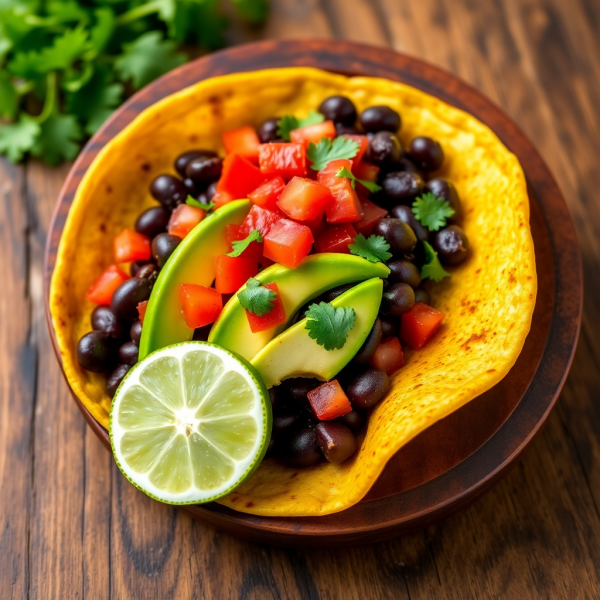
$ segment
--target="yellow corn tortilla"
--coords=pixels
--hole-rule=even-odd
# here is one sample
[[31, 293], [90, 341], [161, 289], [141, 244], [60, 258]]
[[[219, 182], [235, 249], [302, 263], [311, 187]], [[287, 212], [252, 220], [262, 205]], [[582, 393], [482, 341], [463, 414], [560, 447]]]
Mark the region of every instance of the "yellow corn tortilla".
[[416, 135], [429, 135], [441, 143], [447, 156], [439, 175], [450, 178], [456, 186], [464, 209], [463, 226], [471, 243], [470, 259], [452, 271], [452, 277], [430, 287], [434, 306], [447, 316], [437, 336], [423, 349], [410, 355], [405, 367], [394, 376], [391, 392], [371, 413], [366, 436], [354, 458], [339, 466], [326, 463], [307, 469], [292, 469], [271, 459], [265, 460], [250, 480], [220, 502], [239, 511], [266, 516], [316, 516], [340, 511], [360, 502], [394, 453], [420, 432], [495, 385], [515, 363], [529, 330], [536, 297], [536, 279], [534, 250], [529, 227], [529, 207], [524, 176], [519, 163], [490, 130], [472, 116], [414, 88], [388, 80], [362, 77], [349, 78], [310, 68], [285, 68], [217, 77], [178, 92], [147, 109], [102, 150], [85, 175], [79, 187], [62, 236], [50, 292], [50, 309], [65, 372], [74, 392], [102, 425], [107, 428], [110, 400], [104, 390], [104, 377], [81, 370], [76, 361], [76, 341], [90, 329], [90, 314], [94, 307], [85, 297], [87, 288], [112, 261], [113, 238], [125, 227], [131, 228], [140, 212], [155, 204], [148, 191], [151, 180], [160, 173], [173, 172], [173, 161], [181, 152], [198, 147], [222, 151], [221, 134], [226, 130], [249, 124], [256, 126], [267, 118], [287, 114], [305, 116], [328, 96], [341, 93], [353, 99], [359, 111], [371, 105], [389, 105], [402, 116], [401, 140], [406, 144]]

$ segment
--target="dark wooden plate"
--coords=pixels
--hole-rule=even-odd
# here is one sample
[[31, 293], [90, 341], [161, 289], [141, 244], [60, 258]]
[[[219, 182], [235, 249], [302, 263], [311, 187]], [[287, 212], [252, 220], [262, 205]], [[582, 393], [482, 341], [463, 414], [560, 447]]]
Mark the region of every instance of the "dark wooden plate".
[[[465, 506], [499, 479], [516, 460], [549, 415], [565, 380], [578, 340], [582, 306], [582, 278], [581, 261], [575, 232], [561, 192], [537, 151], [510, 118], [477, 91], [451, 75], [422, 61], [387, 50], [346, 42], [322, 41], [267, 41], [218, 52], [181, 67], [140, 91], [118, 110], [86, 146], [70, 172], [60, 195], [48, 236], [45, 260], [45, 300], [65, 219], [81, 178], [100, 149], [147, 107], [170, 94], [206, 78], [229, 73], [285, 66], [311, 66], [351, 75], [377, 76], [405, 82], [468, 112], [492, 128], [511, 151], [517, 155], [527, 176], [531, 205], [531, 226], [534, 239], [539, 283], [538, 297], [531, 330], [520, 358], [507, 377], [495, 387], [419, 435], [396, 454], [364, 500], [346, 511], [324, 517], [298, 518], [263, 518], [240, 513], [214, 503], [185, 508], [191, 515], [218, 528], [257, 541], [286, 545], [340, 545], [377, 541], [416, 530]], [[95, 433], [109, 447], [107, 434], [76, 397], [76, 402]]]

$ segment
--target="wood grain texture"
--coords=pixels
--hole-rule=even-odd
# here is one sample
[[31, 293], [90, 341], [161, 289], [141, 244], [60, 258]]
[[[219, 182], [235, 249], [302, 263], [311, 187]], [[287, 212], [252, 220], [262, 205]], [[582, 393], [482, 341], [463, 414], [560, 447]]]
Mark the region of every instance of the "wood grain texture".
[[600, 69], [600, 8], [595, 0], [487, 0], [376, 0], [360, 4], [372, 10], [370, 18], [351, 19], [352, 4], [311, 0], [276, 0], [271, 21], [263, 30], [231, 31], [234, 42], [266, 37], [337, 37], [393, 47], [447, 68], [481, 89], [513, 117], [540, 150], [565, 194], [581, 243], [587, 287], [583, 330], [574, 365], [556, 410], [515, 470], [470, 508], [419, 533], [374, 546], [336, 550], [286, 550], [251, 544], [216, 532], [167, 507], [157, 507], [124, 482], [101, 445], [76, 411], [51, 352], [42, 315], [40, 241], [65, 172], [46, 169], [34, 163], [22, 170], [3, 163], [0, 169], [0, 236], [4, 251], [4, 292], [0, 300], [0, 551], [0, 598], [412, 598], [598, 598], [600, 553], [600, 437], [600, 285], [597, 275], [600, 264], [600, 205], [596, 198], [600, 175], [596, 165], [600, 150], [599, 81]]

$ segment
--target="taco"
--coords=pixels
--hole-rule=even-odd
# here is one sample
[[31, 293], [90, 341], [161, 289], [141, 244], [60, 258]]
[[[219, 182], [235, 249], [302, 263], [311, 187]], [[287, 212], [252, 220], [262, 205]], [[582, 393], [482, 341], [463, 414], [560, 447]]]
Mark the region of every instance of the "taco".
[[[135, 289], [118, 316], [132, 320], [144, 311], [154, 277], [179, 242], [161, 238], [162, 247], [131, 231], [142, 213], [154, 215], [145, 225], [150, 232], [156, 224], [184, 236], [205, 214], [209, 198], [218, 205], [212, 220], [234, 200], [254, 193], [238, 184], [256, 177], [252, 189], [265, 186], [253, 205], [278, 214], [297, 234], [293, 250], [264, 252], [262, 268], [275, 259], [291, 271], [316, 261], [308, 252], [348, 252], [349, 241], [363, 248], [353, 252], [369, 264], [388, 260], [397, 242], [401, 265], [393, 267], [380, 311], [399, 320], [403, 355], [400, 361], [397, 341], [386, 344], [380, 331], [369, 358], [371, 369], [389, 374], [381, 402], [358, 404], [369, 408], [368, 423], [356, 437], [357, 451], [341, 464], [323, 460], [304, 469], [300, 462], [266, 458], [251, 478], [218, 502], [240, 511], [267, 516], [315, 516], [340, 511], [362, 500], [394, 453], [419, 433], [495, 385], [513, 367], [529, 331], [536, 295], [535, 263], [525, 179], [519, 163], [488, 128], [468, 114], [407, 85], [382, 79], [342, 76], [310, 68], [286, 68], [216, 77], [172, 95], [147, 109], [102, 149], [80, 183], [61, 239], [50, 291], [50, 311], [65, 374], [73, 391], [99, 423], [107, 428], [111, 402], [105, 375], [81, 368], [86, 356], [78, 357], [78, 341], [90, 332], [90, 318], [102, 321], [100, 329], [120, 328], [106, 311], [92, 313], [123, 284]], [[293, 147], [278, 168], [287, 197], [274, 181], [257, 176], [256, 129], [276, 157], [281, 136]], [[209, 339], [226, 339], [240, 310], [236, 293], [217, 319]], [[202, 169], [215, 168], [219, 183], [210, 190], [196, 188], [188, 167], [193, 158], [203, 158]], [[145, 327], [135, 321], [128, 348], [118, 350], [123, 364], [144, 350]], [[244, 242], [244, 257], [270, 232], [257, 217], [244, 234], [263, 233]], [[265, 369], [266, 380], [275, 369], [273, 360], [257, 360], [255, 350], [244, 344], [233, 349]], [[184, 178], [179, 196], [160, 175], [174, 174], [173, 161], [179, 155]], [[405, 246], [391, 220], [410, 224], [418, 242]], [[292, 323], [306, 315], [284, 315], [266, 341], [293, 329]], [[338, 101], [323, 105], [325, 98], [346, 97], [361, 115], [361, 131], [354, 130], [356, 114]], [[118, 263], [132, 262], [132, 269], [146, 269], [144, 277], [132, 278], [114, 260], [115, 249]], [[255, 285], [268, 287], [267, 274], [281, 267], [275, 264], [256, 276]], [[327, 301], [348, 289], [347, 285], [327, 299], [322, 288], [305, 299]], [[273, 375], [272, 390], [299, 371]], [[326, 418], [354, 427], [345, 414], [332, 412]], [[123, 365], [110, 384], [112, 393], [129, 368]], [[329, 194], [345, 199], [323, 217], [324, 209], [332, 206]], [[412, 270], [406, 263], [422, 267], [417, 281], [410, 286]], [[353, 141], [340, 143], [341, 152], [330, 154], [333, 138]], [[232, 224], [238, 239], [246, 221], [243, 216]], [[149, 213], [159, 198], [169, 213]], [[328, 156], [340, 161], [327, 176]], [[181, 204], [198, 210], [179, 209], [175, 224], [171, 212]], [[253, 269], [229, 274], [247, 280]], [[240, 169], [224, 183], [234, 160]], [[387, 274], [366, 274], [362, 279], [387, 278]], [[436, 321], [422, 338], [425, 320]], [[341, 370], [339, 380], [356, 375]], [[366, 346], [371, 325], [360, 341]], [[388, 109], [367, 113], [369, 106]], [[330, 392], [329, 411], [337, 391]], [[415, 308], [427, 313], [420, 321]], [[199, 148], [202, 154], [181, 154]], [[196, 198], [186, 205], [188, 191]], [[352, 357], [336, 364], [340, 370]], [[312, 409], [320, 396], [313, 393]], [[389, 211], [395, 219], [381, 219]], [[219, 161], [228, 152], [225, 167]], [[420, 286], [421, 276], [431, 280]]]

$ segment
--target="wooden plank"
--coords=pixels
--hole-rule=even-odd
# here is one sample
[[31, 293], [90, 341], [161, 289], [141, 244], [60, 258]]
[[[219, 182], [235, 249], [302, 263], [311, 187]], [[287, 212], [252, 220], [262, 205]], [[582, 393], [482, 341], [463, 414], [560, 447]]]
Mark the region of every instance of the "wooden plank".
[[0, 298], [0, 410], [0, 528], [0, 598], [14, 599], [27, 597], [29, 582], [29, 531], [32, 484], [31, 461], [31, 426], [34, 404], [37, 351], [31, 329], [31, 302], [27, 276], [30, 266], [30, 257], [27, 250], [27, 238], [29, 234], [29, 216], [22, 195], [24, 169], [0, 159], [0, 244], [3, 250], [3, 290]]

